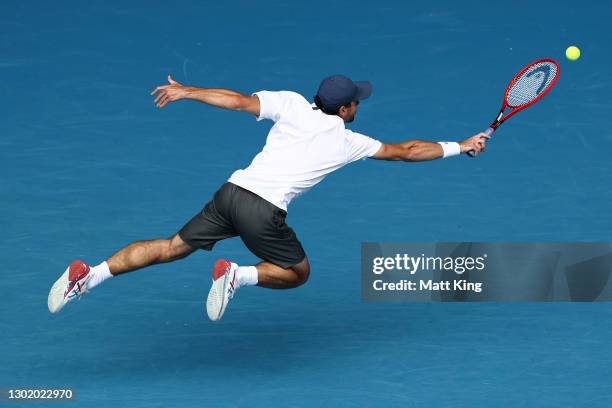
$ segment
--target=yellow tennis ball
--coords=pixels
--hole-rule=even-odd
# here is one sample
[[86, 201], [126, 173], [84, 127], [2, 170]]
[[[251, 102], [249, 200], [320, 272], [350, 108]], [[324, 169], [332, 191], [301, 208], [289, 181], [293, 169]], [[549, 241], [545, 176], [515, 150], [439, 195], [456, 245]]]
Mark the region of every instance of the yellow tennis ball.
[[565, 54], [567, 59], [571, 61], [575, 61], [580, 58], [581, 53], [579, 48], [575, 46], [571, 46], [566, 49], [566, 50]]

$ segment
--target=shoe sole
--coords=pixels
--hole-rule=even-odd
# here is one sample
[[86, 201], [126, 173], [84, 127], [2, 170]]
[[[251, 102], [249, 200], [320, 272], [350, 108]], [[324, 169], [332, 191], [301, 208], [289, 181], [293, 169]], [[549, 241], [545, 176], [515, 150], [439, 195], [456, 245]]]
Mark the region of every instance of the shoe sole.
[[220, 320], [224, 313], [227, 304], [225, 296], [229, 273], [231, 272], [231, 263], [225, 260], [219, 259], [221, 260], [217, 260], [213, 268], [213, 280], [211, 288], [209, 291], [206, 304], [207, 314], [211, 321], [216, 321]]
[[70, 266], [65, 271], [60, 277], [53, 285], [49, 293], [48, 298], [48, 308], [50, 312], [54, 314], [59, 312], [63, 308], [67, 302], [65, 299], [64, 294], [69, 282]]

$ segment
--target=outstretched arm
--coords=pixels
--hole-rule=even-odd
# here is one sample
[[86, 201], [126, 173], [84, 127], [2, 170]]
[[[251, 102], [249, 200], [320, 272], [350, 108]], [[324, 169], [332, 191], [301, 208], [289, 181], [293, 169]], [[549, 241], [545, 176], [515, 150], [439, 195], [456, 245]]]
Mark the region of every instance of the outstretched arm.
[[182, 99], [191, 99], [217, 107], [231, 110], [248, 112], [256, 116], [260, 115], [260, 105], [258, 96], [247, 96], [235, 91], [227, 89], [211, 88], [201, 88], [185, 86], [175, 81], [168, 74], [168, 85], [159, 86], [151, 92], [151, 96], [157, 94], [155, 101], [157, 107], [161, 108], [167, 105], [168, 103]]
[[[434, 160], [443, 157], [444, 152], [442, 146], [438, 143], [428, 141], [416, 140], [409, 140], [398, 144], [383, 144], [379, 150], [372, 158], [382, 160], [399, 161], [399, 160], [412, 162]], [[485, 150], [486, 139], [491, 137], [483, 133], [479, 133], [459, 143], [460, 152], [465, 153], [471, 150], [475, 150], [476, 156]]]

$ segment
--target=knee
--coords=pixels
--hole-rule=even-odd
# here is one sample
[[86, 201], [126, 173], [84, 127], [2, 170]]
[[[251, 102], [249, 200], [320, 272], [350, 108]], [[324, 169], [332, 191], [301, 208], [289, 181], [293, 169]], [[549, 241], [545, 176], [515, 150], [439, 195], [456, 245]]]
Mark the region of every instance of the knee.
[[162, 246], [161, 257], [164, 261], [170, 261], [180, 259], [185, 257], [190, 254], [193, 250], [176, 235], [168, 240], [163, 240]]
[[293, 267], [293, 269], [297, 276], [297, 278], [295, 282], [295, 287], [300, 286], [306, 283], [308, 280], [310, 273], [310, 267], [306, 258], [305, 260], [301, 262], [300, 263]]
[[161, 244], [160, 259], [164, 262], [171, 260], [175, 255], [175, 247], [174, 249], [171, 243], [171, 240], [163, 240]]
[[295, 281], [296, 287], [303, 285], [308, 281], [309, 275], [310, 274], [309, 271], [304, 271], [306, 272], [296, 272], [297, 276], [297, 280]]

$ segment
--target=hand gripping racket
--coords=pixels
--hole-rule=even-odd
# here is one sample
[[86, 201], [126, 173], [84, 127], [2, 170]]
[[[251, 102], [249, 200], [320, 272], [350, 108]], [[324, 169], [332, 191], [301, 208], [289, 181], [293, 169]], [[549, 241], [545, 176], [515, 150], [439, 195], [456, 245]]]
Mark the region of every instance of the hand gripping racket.
[[[541, 99], [554, 87], [559, 77], [560, 69], [558, 63], [551, 59], [541, 59], [531, 63], [522, 69], [510, 82], [506, 89], [501, 108], [497, 117], [484, 133], [490, 135], [505, 121], [520, 111], [532, 105]], [[471, 157], [475, 157], [475, 151], [471, 150], [466, 153]], [[509, 107], [507, 114], [503, 112]]]

